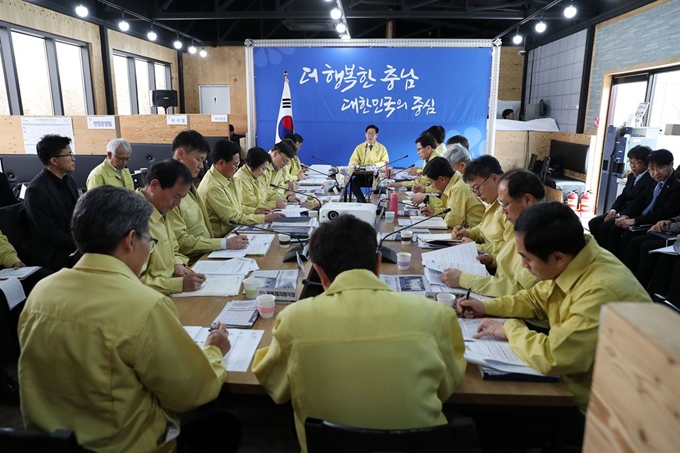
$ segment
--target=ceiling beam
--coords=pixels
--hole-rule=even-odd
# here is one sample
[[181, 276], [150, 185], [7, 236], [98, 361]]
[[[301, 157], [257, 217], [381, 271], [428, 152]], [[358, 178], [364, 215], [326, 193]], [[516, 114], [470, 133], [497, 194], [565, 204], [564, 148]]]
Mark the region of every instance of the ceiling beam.
[[[496, 20], [523, 20], [526, 15], [522, 12], [476, 12], [470, 13], [463, 11], [430, 11], [424, 10], [416, 11], [409, 10], [405, 11], [344, 11], [347, 19], [388, 19], [432, 18], [434, 14], [438, 19]], [[156, 14], [152, 19], [156, 21], [207, 20], [230, 19], [298, 19], [328, 20], [328, 13], [324, 11], [297, 11], [293, 12], [281, 10], [277, 11], [239, 11], [199, 13], [194, 12], [168, 13]], [[544, 20], [550, 20], [560, 19], [564, 16], [560, 13], [544, 13]]]

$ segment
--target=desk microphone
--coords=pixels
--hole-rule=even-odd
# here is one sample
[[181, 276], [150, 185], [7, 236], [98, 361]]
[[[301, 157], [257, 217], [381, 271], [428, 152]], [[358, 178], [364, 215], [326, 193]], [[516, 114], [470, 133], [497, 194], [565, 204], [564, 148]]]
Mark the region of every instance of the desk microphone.
[[[375, 194], [381, 193], [381, 189], [379, 185], [384, 180], [389, 179], [386, 177], [384, 178], [378, 179], [376, 183], [376, 186], [373, 192]], [[392, 175], [393, 178], [400, 173], [401, 173], [415, 167], [415, 164], [413, 164], [408, 167], [402, 169], [396, 172]]]
[[313, 155], [310, 157], [315, 160], [319, 161], [323, 163], [331, 166], [332, 167], [336, 167], [336, 165], [332, 164], [329, 162], [321, 159]]
[[319, 204], [319, 206], [317, 207], [312, 208], [312, 210], [316, 210], [318, 211], [322, 205], [322, 203], [320, 199], [313, 195], [308, 194], [301, 191], [290, 189], [274, 184], [270, 184], [270, 187], [278, 189], [282, 189], [288, 191], [305, 196], [306, 197], [311, 197], [315, 199]]
[[317, 286], [323, 287], [323, 286], [320, 282], [316, 282], [306, 279], [304, 279], [300, 282], [304, 285], [308, 285]]
[[251, 224], [245, 224], [232, 219], [228, 223], [233, 226], [242, 226], [265, 232], [269, 233], [282, 234], [287, 234], [299, 244], [299, 247], [294, 248], [286, 252], [282, 262], [289, 262], [297, 260], [297, 255], [299, 254], [301, 259], [306, 262], [307, 258], [303, 252], [304, 250], [304, 245], [301, 238], [294, 233], [280, 233], [272, 228], [264, 228]]
[[[376, 169], [374, 174], [377, 176], [380, 171], [381, 170], [387, 166], [390, 165], [390, 162], [388, 162], [384, 164]], [[408, 158], [408, 154], [391, 162], [392, 164], [394, 163], [402, 160]]]
[[382, 246], [383, 242], [389, 237], [409, 228], [411, 228], [416, 225], [427, 221], [432, 217], [438, 216], [449, 213], [451, 210], [451, 208], [447, 208], [437, 213], [433, 214], [431, 217], [427, 217], [423, 219], [413, 223], [411, 225], [405, 226], [390, 233], [384, 236], [379, 243], [376, 252], [382, 252], [382, 262], [396, 263], [397, 261], [396, 252], [389, 248]]

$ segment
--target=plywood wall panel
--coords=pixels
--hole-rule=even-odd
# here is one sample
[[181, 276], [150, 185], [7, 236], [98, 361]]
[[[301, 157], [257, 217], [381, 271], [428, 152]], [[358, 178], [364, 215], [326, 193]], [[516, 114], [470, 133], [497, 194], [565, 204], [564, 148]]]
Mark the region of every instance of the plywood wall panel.
[[140, 115], [128, 116], [119, 116], [120, 124], [120, 132], [122, 137], [132, 143], [147, 143], [170, 144], [176, 135], [180, 132], [189, 128], [188, 126], [172, 125], [168, 125], [166, 116], [162, 115]]
[[116, 123], [116, 129], [106, 130], [89, 130], [87, 124], [87, 116], [72, 117], [74, 136], [78, 154], [85, 154], [102, 155], [106, 154], [106, 146], [110, 140], [120, 137], [120, 126], [118, 117], [115, 117]]
[[506, 171], [517, 168], [526, 168], [527, 158], [527, 145], [528, 133], [521, 131], [497, 131], [495, 135], [495, 142], [494, 155], [499, 161], [504, 171]]
[[501, 56], [499, 76], [499, 85], [498, 100], [517, 101], [521, 100], [522, 85], [524, 69], [525, 59], [524, 55], [519, 55], [518, 51], [523, 49], [523, 47], [509, 46], [501, 47]]
[[188, 115], [190, 128], [199, 132], [205, 136], [216, 137], [220, 137], [229, 138], [229, 130], [228, 123], [220, 122], [212, 122], [211, 115], [190, 114]]
[[0, 116], [0, 136], [3, 137], [3, 153], [12, 154], [23, 154], [25, 150], [24, 149], [23, 137], [21, 125], [21, 116]]

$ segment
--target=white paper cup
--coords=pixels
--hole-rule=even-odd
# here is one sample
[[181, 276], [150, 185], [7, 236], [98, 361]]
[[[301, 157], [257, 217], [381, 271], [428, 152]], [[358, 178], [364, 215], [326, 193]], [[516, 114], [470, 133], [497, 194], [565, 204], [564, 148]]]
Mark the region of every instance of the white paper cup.
[[308, 210], [308, 216], [311, 218], [318, 218], [318, 211], [314, 210], [310, 210], [309, 212]]
[[386, 211], [385, 214], [385, 218], [386, 222], [394, 222], [395, 218], [395, 212], [393, 211]]
[[454, 294], [450, 293], [438, 293], [436, 297], [438, 302], [445, 304], [449, 306], [453, 307], [457, 298], [458, 297]]
[[256, 299], [258, 291], [258, 287], [260, 283], [260, 279], [251, 277], [244, 280], [243, 284], [244, 286], [244, 290], [245, 294], [248, 299]]
[[270, 294], [265, 294], [257, 296], [257, 306], [259, 314], [263, 318], [270, 318], [274, 315], [275, 309], [275, 296]]
[[411, 253], [401, 252], [397, 254], [397, 262], [398, 270], [408, 270], [410, 266], [411, 260]]
[[278, 236], [279, 244], [281, 248], [287, 248], [290, 246], [291, 236], [286, 234], [279, 234]]
[[409, 230], [405, 230], [400, 233], [401, 237], [401, 242], [403, 246], [409, 246], [411, 245], [413, 232]]

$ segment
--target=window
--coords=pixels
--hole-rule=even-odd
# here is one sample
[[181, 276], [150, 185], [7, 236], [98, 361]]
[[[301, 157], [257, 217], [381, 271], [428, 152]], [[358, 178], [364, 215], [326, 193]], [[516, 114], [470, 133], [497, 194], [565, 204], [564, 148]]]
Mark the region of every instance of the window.
[[121, 115], [128, 114], [158, 114], [157, 108], [151, 106], [151, 91], [157, 89], [170, 89], [170, 64], [152, 60], [132, 54], [116, 51], [114, 55], [114, 75], [116, 88], [117, 108], [117, 114]]
[[94, 114], [94, 104], [89, 59], [89, 51], [86, 43], [80, 42], [17, 26], [0, 22], [0, 114], [29, 115], [81, 115]]
[[659, 73], [655, 78], [651, 104], [651, 109], [649, 125], [664, 128], [666, 124], [675, 124], [680, 123], [680, 70]]

